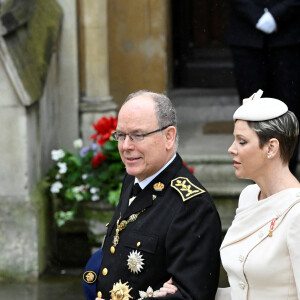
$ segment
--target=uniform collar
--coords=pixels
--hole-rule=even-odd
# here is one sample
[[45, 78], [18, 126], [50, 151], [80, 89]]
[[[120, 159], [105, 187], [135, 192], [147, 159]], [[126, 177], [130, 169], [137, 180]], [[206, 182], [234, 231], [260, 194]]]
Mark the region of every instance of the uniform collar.
[[[182, 165], [182, 160], [178, 153], [169, 161], [167, 166], [155, 177], [154, 177], [138, 195], [130, 206], [128, 206], [128, 201], [131, 189], [134, 183], [134, 179], [132, 182], [127, 188], [122, 199], [122, 205], [125, 209], [125, 213], [122, 219], [128, 218], [131, 214], [136, 213], [143, 209], [150, 207], [157, 196], [161, 195], [165, 192], [167, 188], [174, 176]], [[161, 183], [163, 186], [163, 190], [158, 190], [153, 186], [157, 183]], [[124, 206], [124, 202], [126, 203]]]
[[138, 183], [143, 190], [154, 178], [155, 178], [164, 170], [170, 165], [175, 158], [176, 156], [176, 152], [171, 159], [157, 172], [153, 175], [147, 178], [140, 182], [136, 177], [134, 183]]

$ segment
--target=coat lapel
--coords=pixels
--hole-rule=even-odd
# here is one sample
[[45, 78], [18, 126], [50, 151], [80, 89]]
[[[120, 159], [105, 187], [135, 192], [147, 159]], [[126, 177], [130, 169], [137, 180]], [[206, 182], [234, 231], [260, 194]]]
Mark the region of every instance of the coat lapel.
[[129, 183], [122, 194], [121, 193], [120, 201], [121, 205], [120, 209], [121, 215], [121, 219], [124, 219], [124, 216], [127, 209], [128, 208], [129, 200], [131, 193], [134, 182], [135, 181], [133, 181]]
[[139, 194], [134, 200], [130, 206], [128, 206], [128, 199], [127, 202], [127, 206], [125, 210], [124, 214], [122, 217], [122, 219], [126, 219], [127, 218], [131, 215], [149, 207], [152, 206], [153, 202], [151, 194], [152, 193], [149, 193], [148, 185], [144, 190], [139, 193]]
[[[134, 200], [130, 206], [128, 206], [130, 194], [133, 185], [133, 181], [130, 185], [130, 188], [126, 189], [126, 191], [119, 201], [123, 202], [121, 211], [122, 215], [121, 219], [126, 219], [131, 215], [140, 211], [148, 208], [153, 205], [153, 200], [155, 197], [163, 194], [173, 178], [174, 174], [178, 171], [178, 169], [182, 167], [182, 160], [178, 153], [177, 153], [176, 157], [172, 163], [145, 187]], [[164, 187], [163, 191], [158, 191], [154, 189], [154, 184], [159, 182], [163, 183]], [[123, 204], [126, 203], [126, 205]]]
[[125, 180], [126, 184], [122, 185], [124, 186], [120, 195], [119, 204], [112, 219], [110, 223], [115, 225], [109, 227], [108, 232], [107, 230], [107, 235], [110, 235], [112, 230], [113, 230], [116, 223], [119, 218], [124, 219], [124, 217], [123, 217], [127, 209], [132, 188], [134, 182], [133, 177], [127, 177], [130, 179]]

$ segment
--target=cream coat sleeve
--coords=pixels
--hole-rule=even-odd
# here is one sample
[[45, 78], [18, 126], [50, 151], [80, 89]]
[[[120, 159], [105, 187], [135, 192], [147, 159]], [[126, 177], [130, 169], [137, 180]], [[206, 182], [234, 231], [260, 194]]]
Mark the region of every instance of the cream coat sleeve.
[[299, 204], [294, 207], [298, 209], [292, 209], [290, 212], [291, 216], [290, 216], [288, 229], [287, 236], [287, 244], [289, 251], [294, 277], [296, 285], [298, 298], [300, 299], [300, 250], [299, 252], [300, 246], [300, 228], [299, 224], [300, 216]]
[[231, 300], [230, 289], [230, 287], [226, 288], [218, 288], [216, 295], [215, 300]]

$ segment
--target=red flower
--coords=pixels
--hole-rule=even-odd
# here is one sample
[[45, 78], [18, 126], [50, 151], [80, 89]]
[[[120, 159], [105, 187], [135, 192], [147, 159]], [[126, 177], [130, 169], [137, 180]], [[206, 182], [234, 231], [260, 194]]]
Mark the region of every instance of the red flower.
[[194, 167], [190, 167], [188, 168], [193, 175], [194, 173]]
[[98, 123], [92, 124], [92, 125], [96, 131], [98, 133], [96, 133], [89, 138], [91, 139], [98, 139], [97, 143], [101, 145], [102, 146], [110, 137], [113, 131], [114, 132], [116, 130], [117, 124], [117, 117], [114, 117], [110, 116], [109, 118], [105, 117], [103, 117], [96, 122]]
[[194, 174], [194, 167], [188, 167], [187, 162], [186, 164], [183, 160], [183, 165], [188, 168], [191, 173]]
[[100, 152], [95, 156], [94, 157], [91, 162], [93, 167], [96, 168], [106, 159], [107, 155], [105, 155], [101, 152]]

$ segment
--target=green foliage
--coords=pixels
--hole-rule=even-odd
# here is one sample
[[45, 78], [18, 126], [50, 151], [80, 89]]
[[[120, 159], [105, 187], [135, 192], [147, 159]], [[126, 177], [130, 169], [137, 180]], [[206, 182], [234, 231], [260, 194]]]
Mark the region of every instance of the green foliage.
[[118, 202], [119, 202], [119, 198], [121, 190], [122, 184], [120, 183], [117, 190], [113, 190], [109, 191], [108, 200], [111, 205], [116, 206], [117, 206]]
[[[73, 219], [76, 215], [79, 202], [88, 201], [103, 201], [109, 203], [114, 206], [118, 204], [122, 181], [125, 174], [125, 169], [119, 154], [117, 142], [112, 139], [111, 134], [116, 125], [116, 119], [113, 118], [109, 119], [105, 118], [100, 119], [94, 128], [98, 131], [97, 135], [92, 136], [95, 138], [94, 142], [91, 146], [83, 147], [82, 140], [80, 139], [74, 141], [75, 154], [66, 149], [52, 150], [51, 155], [52, 159], [55, 163], [53, 167], [48, 171], [46, 178], [49, 185], [49, 191], [57, 200], [57, 207], [54, 216], [58, 226], [62, 226], [67, 222]], [[108, 132], [105, 139], [103, 135]]]

